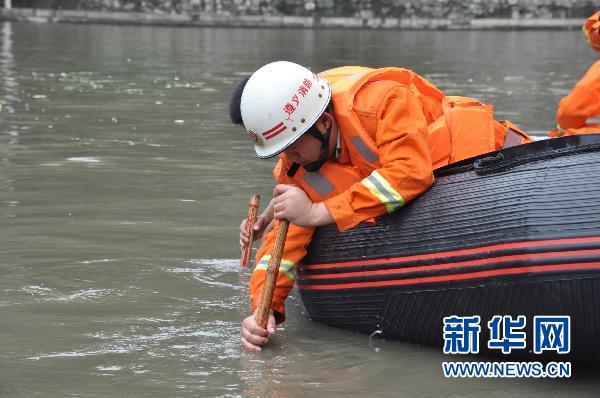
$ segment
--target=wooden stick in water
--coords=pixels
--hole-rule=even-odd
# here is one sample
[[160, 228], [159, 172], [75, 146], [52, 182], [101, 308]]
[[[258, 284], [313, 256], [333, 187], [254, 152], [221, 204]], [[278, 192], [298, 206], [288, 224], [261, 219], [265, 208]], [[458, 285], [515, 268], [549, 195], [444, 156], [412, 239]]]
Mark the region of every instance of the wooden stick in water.
[[247, 225], [246, 225], [249, 238], [248, 242], [242, 249], [242, 253], [240, 261], [240, 266], [245, 267], [249, 264], [253, 241], [254, 235], [254, 225], [256, 221], [259, 205], [260, 199], [260, 195], [253, 195], [250, 201], [249, 206], [247, 220]]
[[272, 255], [270, 259], [266, 273], [264, 285], [257, 315], [257, 324], [266, 330], [277, 277], [289, 226], [289, 220], [281, 220], [278, 227]]

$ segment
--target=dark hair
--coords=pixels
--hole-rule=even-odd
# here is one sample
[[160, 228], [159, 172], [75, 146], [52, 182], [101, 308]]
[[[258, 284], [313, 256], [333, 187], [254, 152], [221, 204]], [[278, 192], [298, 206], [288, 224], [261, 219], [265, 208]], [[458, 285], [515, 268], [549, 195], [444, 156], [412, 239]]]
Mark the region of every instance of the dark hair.
[[247, 83], [251, 76], [247, 76], [242, 79], [235, 87], [230, 100], [229, 109], [230, 119], [234, 124], [242, 126], [243, 123], [240, 106], [242, 93]]

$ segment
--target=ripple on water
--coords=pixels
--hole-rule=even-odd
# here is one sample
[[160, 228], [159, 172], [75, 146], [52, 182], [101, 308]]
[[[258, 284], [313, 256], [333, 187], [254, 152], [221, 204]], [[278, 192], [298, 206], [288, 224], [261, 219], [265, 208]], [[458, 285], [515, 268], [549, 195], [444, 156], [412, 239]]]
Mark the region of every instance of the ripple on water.
[[27, 359], [32, 360], [36, 360], [56, 358], [84, 357], [112, 354], [125, 354], [140, 350], [142, 348], [135, 346], [129, 346], [127, 347], [108, 347], [104, 349], [97, 350], [93, 350], [85, 351], [87, 350], [76, 351], [54, 352], [45, 354], [41, 354], [33, 356], [28, 357]]
[[89, 163], [101, 163], [99, 162], [101, 161], [94, 157], [71, 157], [67, 158], [67, 160], [72, 162]]
[[98, 366], [95, 368], [101, 371], [118, 371], [122, 369], [122, 366], [115, 365], [113, 366], [104, 366], [100, 365], [102, 366]]
[[508, 75], [504, 77], [504, 81], [507, 82], [517, 82], [522, 81], [526, 78], [524, 76], [516, 75]]
[[123, 295], [113, 289], [82, 289], [69, 294], [59, 292], [55, 289], [48, 288], [42, 285], [29, 285], [20, 288], [20, 291], [35, 297], [43, 297], [42, 301], [49, 302], [60, 302], [64, 303], [68, 302], [85, 301], [92, 301], [107, 297], [113, 298]]
[[[29, 357], [30, 360], [57, 358], [102, 356], [108, 354], [127, 354], [135, 351], [147, 357], [153, 358], [180, 357], [188, 359], [193, 358], [205, 359], [207, 355], [221, 358], [239, 358], [239, 352], [237, 338], [232, 337], [238, 335], [239, 331], [237, 324], [208, 322], [192, 325], [188, 324], [160, 326], [143, 322], [141, 317], [138, 321], [139, 328], [123, 327], [111, 333], [97, 332], [86, 336], [102, 341], [100, 345], [96, 344], [71, 351], [43, 353]], [[128, 321], [129, 326], [137, 321]], [[145, 330], [142, 333], [138, 332], [141, 327]], [[136, 329], [138, 333], [131, 332]]]
[[199, 266], [197, 267], [181, 267], [165, 268], [165, 272], [178, 273], [191, 273], [195, 275], [207, 274], [214, 275], [214, 272], [223, 273], [229, 273], [233, 272], [238, 273], [240, 269], [239, 266], [239, 259], [192, 259], [185, 262]]
[[197, 281], [204, 285], [219, 287], [238, 291], [244, 288], [236, 281], [232, 283], [225, 282], [223, 279], [223, 274], [239, 274], [240, 270], [239, 265], [239, 259], [193, 259], [186, 261], [198, 267], [182, 267], [164, 268], [165, 272], [180, 274], [189, 274]]
[[199, 265], [214, 267], [218, 267], [222, 270], [239, 270], [239, 259], [231, 259], [222, 258], [218, 259], [192, 259], [187, 262], [192, 264]]

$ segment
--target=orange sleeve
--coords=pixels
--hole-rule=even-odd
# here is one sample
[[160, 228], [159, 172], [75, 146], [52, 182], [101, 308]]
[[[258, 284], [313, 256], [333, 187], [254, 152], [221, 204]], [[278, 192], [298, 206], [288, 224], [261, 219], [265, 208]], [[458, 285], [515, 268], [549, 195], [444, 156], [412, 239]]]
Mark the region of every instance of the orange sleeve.
[[579, 82], [577, 82], [572, 91], [560, 101], [556, 115], [557, 124], [561, 129], [578, 128], [583, 127], [588, 118], [594, 117], [600, 114], [600, 61], [596, 61], [590, 68]]
[[[287, 235], [271, 307], [273, 311], [278, 324], [285, 320], [285, 300], [293, 287], [297, 274], [297, 266], [305, 256], [315, 228], [305, 228], [290, 224]], [[266, 276], [266, 270], [273, 251], [279, 221], [275, 220], [274, 229], [265, 234], [261, 245], [257, 252], [255, 260], [255, 267], [251, 275], [249, 291], [252, 310], [259, 306]], [[280, 157], [273, 171], [277, 183], [292, 183], [286, 175], [287, 170], [284, 159]]]
[[[297, 266], [306, 254], [307, 248], [311, 240], [315, 228], [305, 228], [290, 224], [284, 248], [284, 252], [282, 257], [271, 307], [273, 309], [277, 323], [282, 323], [285, 319], [285, 300], [293, 287], [297, 274]], [[250, 281], [250, 300], [253, 311], [259, 305], [266, 275], [266, 271], [273, 249], [279, 221], [276, 221], [274, 229], [266, 234], [261, 246], [257, 252], [255, 265]]]
[[392, 212], [428, 189], [433, 182], [432, 162], [428, 144], [426, 119], [419, 101], [409, 89], [403, 86], [396, 86], [383, 99], [378, 107], [376, 129], [376, 142], [382, 167], [374, 170], [371, 174], [342, 193], [324, 202], [340, 231], [349, 229], [370, 218]]

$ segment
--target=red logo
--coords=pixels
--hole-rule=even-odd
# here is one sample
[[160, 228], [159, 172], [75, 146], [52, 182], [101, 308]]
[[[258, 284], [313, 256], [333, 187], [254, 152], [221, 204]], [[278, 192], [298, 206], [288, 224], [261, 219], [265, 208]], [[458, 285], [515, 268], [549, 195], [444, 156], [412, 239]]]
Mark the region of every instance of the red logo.
[[266, 140], [268, 140], [278, 135], [287, 129], [287, 125], [286, 127], [283, 122], [281, 122], [275, 126], [267, 131], [263, 132], [262, 135]]

